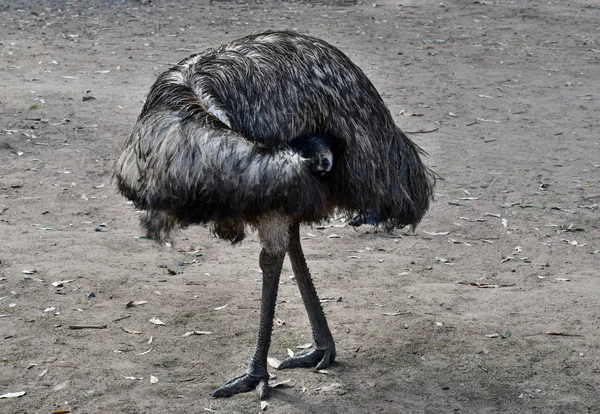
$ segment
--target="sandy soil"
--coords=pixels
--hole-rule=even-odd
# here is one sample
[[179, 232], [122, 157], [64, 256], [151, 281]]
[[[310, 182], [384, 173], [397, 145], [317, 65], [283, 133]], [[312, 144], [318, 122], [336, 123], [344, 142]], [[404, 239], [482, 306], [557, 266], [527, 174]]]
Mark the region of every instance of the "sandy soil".
[[[281, 413], [600, 413], [600, 327], [598, 267], [600, 260], [600, 137], [600, 3], [596, 1], [379, 1], [375, 4], [340, 0], [327, 2], [199, 2], [194, 6], [176, 2], [54, 2], [0, 1], [0, 394], [27, 391], [22, 397], [0, 399], [1, 413], [51, 413], [56, 409], [82, 413], [244, 413], [261, 411], [256, 393], [213, 401], [210, 392], [230, 378], [243, 372], [254, 345], [260, 299], [259, 245], [254, 234], [236, 249], [212, 237], [204, 227], [181, 232], [170, 249], [139, 237], [138, 215], [110, 183], [113, 165], [157, 74], [193, 52], [266, 29], [291, 29], [321, 37], [342, 49], [367, 73], [386, 100], [399, 125], [431, 154], [425, 162], [440, 174], [434, 206], [415, 234], [403, 229], [389, 235], [365, 226], [356, 231], [337, 219], [316, 228], [303, 228], [304, 246], [321, 297], [334, 299], [323, 303], [337, 344], [338, 360], [324, 375], [304, 370], [276, 371], [277, 381], [291, 380], [272, 391], [267, 411]], [[288, 350], [311, 341], [308, 322], [287, 261], [280, 291], [271, 355], [282, 360]], [[106, 329], [69, 329], [73, 325], [107, 325]], [[213, 334], [182, 336], [190, 331], [209, 331]], [[149, 302], [128, 308], [129, 301]], [[165, 326], [149, 323], [156, 316]]]

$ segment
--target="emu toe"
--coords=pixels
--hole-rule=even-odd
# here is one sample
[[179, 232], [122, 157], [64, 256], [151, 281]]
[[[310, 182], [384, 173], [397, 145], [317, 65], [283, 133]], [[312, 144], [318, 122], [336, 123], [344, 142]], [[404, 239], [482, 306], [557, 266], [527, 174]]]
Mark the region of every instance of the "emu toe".
[[306, 368], [325, 369], [335, 360], [335, 349], [316, 349], [306, 350], [284, 360], [277, 369], [298, 368], [302, 367]]
[[232, 396], [236, 394], [248, 392], [256, 389], [261, 400], [267, 396], [268, 392], [268, 376], [262, 377], [253, 376], [249, 374], [246, 374], [232, 379], [212, 393], [213, 398], [224, 398]]

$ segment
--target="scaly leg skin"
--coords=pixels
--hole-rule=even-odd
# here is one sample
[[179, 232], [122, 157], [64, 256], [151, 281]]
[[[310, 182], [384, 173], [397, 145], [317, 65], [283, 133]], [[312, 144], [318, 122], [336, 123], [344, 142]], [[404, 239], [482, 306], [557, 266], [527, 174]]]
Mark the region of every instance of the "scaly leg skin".
[[304, 351], [286, 359], [280, 365], [278, 369], [305, 367], [320, 369], [324, 369], [335, 360], [336, 354], [334, 340], [328, 327], [326, 319], [309, 271], [305, 259], [300, 242], [299, 227], [299, 223], [295, 223], [290, 226], [290, 236], [288, 252], [292, 266], [304, 304], [307, 311], [312, 330], [315, 347], [311, 350]]
[[267, 369], [267, 359], [271, 338], [278, 286], [283, 262], [285, 255], [285, 251], [277, 253], [269, 253], [263, 248], [260, 254], [260, 266], [263, 272], [262, 299], [260, 313], [260, 324], [257, 344], [246, 374], [232, 379], [214, 392], [212, 396], [216, 398], [229, 397], [236, 394], [250, 391], [256, 389], [261, 400], [267, 396], [269, 375]]

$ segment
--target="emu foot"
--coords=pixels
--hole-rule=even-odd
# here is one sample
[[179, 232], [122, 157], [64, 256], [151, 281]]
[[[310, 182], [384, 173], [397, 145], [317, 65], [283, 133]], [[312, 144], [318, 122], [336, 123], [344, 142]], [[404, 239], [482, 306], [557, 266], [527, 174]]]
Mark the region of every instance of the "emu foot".
[[213, 398], [222, 398], [229, 397], [236, 394], [252, 391], [254, 389], [256, 389], [261, 400], [267, 396], [268, 392], [268, 375], [264, 377], [259, 377], [248, 374], [243, 375], [232, 379], [212, 393]]
[[335, 348], [327, 349], [317, 349], [315, 348], [311, 350], [306, 350], [284, 360], [277, 369], [297, 368], [302, 367], [308, 368], [323, 369], [328, 367], [335, 359]]

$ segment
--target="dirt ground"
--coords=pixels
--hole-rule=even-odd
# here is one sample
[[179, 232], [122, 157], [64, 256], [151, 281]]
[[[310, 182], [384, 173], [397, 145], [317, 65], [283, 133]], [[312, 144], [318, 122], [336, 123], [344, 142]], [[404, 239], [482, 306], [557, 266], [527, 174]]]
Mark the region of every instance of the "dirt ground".
[[[426, 161], [439, 175], [434, 206], [414, 234], [404, 229], [389, 235], [364, 226], [356, 231], [339, 218], [302, 232], [309, 266], [324, 304], [337, 346], [338, 361], [322, 374], [303, 369], [272, 372], [285, 384], [272, 390], [267, 413], [600, 413], [599, 209], [600, 193], [600, 1], [423, 1], [239, 2], [206, 2], [54, 2], [0, 1], [0, 394], [26, 391], [22, 397], [0, 399], [1, 413], [73, 412], [78, 413], [250, 413], [262, 410], [255, 392], [215, 401], [210, 393], [225, 381], [244, 372], [255, 342], [260, 302], [259, 244], [254, 233], [236, 249], [212, 237], [205, 228], [192, 228], [178, 235], [171, 248], [143, 239], [136, 213], [111, 183], [112, 168], [153, 80], [173, 63], [204, 48], [267, 29], [290, 29], [321, 37], [343, 50], [366, 72], [384, 97], [400, 127], [430, 154]], [[287, 260], [284, 266], [270, 356], [280, 359], [311, 339], [306, 315]], [[69, 329], [74, 325], [106, 325], [105, 329]], [[208, 335], [183, 335], [193, 331], [210, 331]], [[150, 318], [158, 318], [166, 325], [152, 325]], [[148, 302], [127, 308], [129, 301]]]

